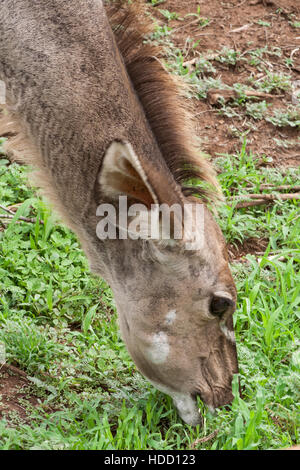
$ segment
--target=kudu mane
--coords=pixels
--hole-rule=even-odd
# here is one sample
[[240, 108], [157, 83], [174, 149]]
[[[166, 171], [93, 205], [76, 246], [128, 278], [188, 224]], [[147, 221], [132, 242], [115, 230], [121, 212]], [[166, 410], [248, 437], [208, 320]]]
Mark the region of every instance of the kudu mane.
[[[186, 83], [170, 74], [165, 68], [160, 58], [162, 54], [161, 48], [145, 41], [145, 36], [153, 30], [153, 22], [145, 17], [145, 4], [135, 0], [134, 5], [129, 5], [127, 0], [117, 0], [106, 6], [108, 16], [117, 44], [126, 66], [127, 72], [145, 113], [150, 126], [169, 169], [185, 195], [197, 195], [206, 200], [215, 200], [220, 196], [219, 187], [214, 171], [211, 166], [201, 155], [196, 144], [197, 138], [193, 130], [195, 126], [191, 111], [183, 94], [187, 87]], [[187, 184], [190, 179], [196, 179], [197, 186], [192, 186]]]

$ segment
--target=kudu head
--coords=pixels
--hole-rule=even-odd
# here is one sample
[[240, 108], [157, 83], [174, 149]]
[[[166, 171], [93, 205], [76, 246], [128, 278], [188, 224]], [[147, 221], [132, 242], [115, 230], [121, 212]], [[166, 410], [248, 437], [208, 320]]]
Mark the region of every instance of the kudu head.
[[[121, 332], [128, 349], [139, 370], [159, 389], [172, 397], [182, 419], [193, 426], [202, 422], [196, 404], [197, 394], [211, 409], [228, 403], [232, 400], [231, 385], [233, 374], [237, 372], [237, 359], [232, 317], [236, 303], [236, 288], [229, 269], [226, 248], [222, 234], [212, 215], [199, 199], [185, 197], [162, 169], [159, 174], [138, 157], [130, 143], [113, 142], [106, 151], [97, 182], [104, 206], [99, 206], [99, 230], [110, 226], [115, 239], [107, 239], [99, 244], [100, 259], [106, 259], [104, 272], [101, 264], [97, 263], [98, 254], [90, 254], [93, 269], [106, 278], [113, 290], [118, 312]], [[200, 242], [193, 246], [187, 243], [188, 234], [182, 231], [182, 238], [175, 239], [174, 232], [175, 219], [171, 220], [171, 235], [164, 241], [161, 217], [156, 220], [159, 235], [155, 240], [132, 237], [130, 229], [137, 218], [129, 214], [127, 226], [123, 226], [125, 206], [121, 207], [118, 201], [119, 195], [128, 196], [128, 209], [134, 203], [140, 203], [139, 234], [151, 225], [151, 204], [165, 204], [170, 207], [177, 198], [178, 206], [189, 209], [187, 218], [201, 233]], [[114, 217], [108, 218], [109, 208], [112, 204]], [[199, 206], [202, 217], [196, 221]]]
[[[225, 243], [218, 225], [200, 199], [190, 198], [197, 188], [189, 192], [183, 185], [192, 178], [214, 184], [208, 165], [194, 150], [192, 126], [185, 104], [180, 104], [178, 87], [162, 65], [157, 51], [143, 41], [143, 34], [138, 32], [141, 18], [127, 13], [128, 2], [124, 2], [124, 13], [118, 1], [116, 8], [117, 17], [111, 16], [112, 33], [102, 1], [80, 0], [73, 2], [50, 1], [20, 2], [6, 0], [1, 18], [4, 34], [0, 35], [0, 71], [7, 80], [7, 97], [12, 116], [7, 119], [8, 133], [15, 120], [18, 126], [10, 143], [21, 153], [27, 147], [26, 162], [39, 168], [38, 181], [70, 226], [78, 235], [89, 258], [92, 269], [107, 280], [114, 293], [122, 334], [130, 354], [141, 372], [159, 389], [172, 396], [184, 422], [195, 425], [201, 421], [196, 404], [197, 394], [212, 408], [230, 402], [232, 375], [238, 371], [232, 317], [236, 301], [235, 287], [228, 265]], [[135, 202], [143, 205], [141, 223], [143, 230], [151, 225], [158, 236], [148, 239], [132, 237], [132, 224], [124, 224], [124, 214], [119, 205], [119, 196], [127, 197], [129, 209]], [[171, 234], [164, 239], [165, 232], [161, 218], [148, 222], [152, 204], [184, 209], [188, 204], [187, 219], [182, 222], [177, 213], [171, 217]], [[115, 237], [99, 237], [99, 224], [106, 216], [102, 205], [114, 208], [109, 224]], [[192, 232], [186, 227], [196, 227], [202, 234], [192, 250], [187, 246], [193, 241]], [[128, 222], [136, 223], [136, 215], [128, 212]], [[183, 237], [176, 237], [177, 226], [183, 227]], [[204, 210], [198, 222], [197, 215], [199, 206]]]

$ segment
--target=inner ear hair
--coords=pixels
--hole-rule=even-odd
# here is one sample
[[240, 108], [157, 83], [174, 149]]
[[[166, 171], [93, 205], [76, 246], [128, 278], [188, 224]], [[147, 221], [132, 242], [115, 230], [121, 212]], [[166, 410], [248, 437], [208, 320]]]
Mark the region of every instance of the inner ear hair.
[[103, 161], [101, 170], [98, 177], [101, 191], [107, 196], [116, 199], [119, 195], [124, 195], [134, 200], [144, 204], [150, 209], [151, 204], [158, 203], [158, 199], [153, 190], [141, 163], [131, 145], [127, 142], [113, 141], [106, 150]]

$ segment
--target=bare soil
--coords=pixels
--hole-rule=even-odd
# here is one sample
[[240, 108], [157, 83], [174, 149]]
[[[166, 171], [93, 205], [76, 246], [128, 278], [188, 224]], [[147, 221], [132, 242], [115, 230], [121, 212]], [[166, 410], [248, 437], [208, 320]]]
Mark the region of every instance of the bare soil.
[[[191, 50], [185, 60], [189, 62], [200, 53], [209, 56], [213, 52], [227, 47], [242, 54], [248, 51], [267, 47], [270, 51], [280, 47], [282, 53], [280, 57], [273, 55], [263, 56], [266, 68], [273, 73], [283, 73], [290, 76], [293, 83], [300, 79], [300, 30], [291, 24], [299, 20], [300, 4], [297, 0], [223, 0], [168, 0], [154, 7], [156, 19], [178, 30], [171, 34], [172, 42], [183, 50], [188, 36], [199, 43], [196, 48]], [[247, 137], [248, 149], [258, 156], [267, 157], [271, 166], [298, 166], [300, 162], [300, 148], [299, 143], [286, 148], [276, 145], [275, 139], [294, 141], [299, 135], [299, 129], [291, 127], [277, 127], [267, 121], [250, 119], [244, 122], [234, 117], [221, 116], [218, 112], [218, 106], [207, 100], [195, 100], [195, 112], [198, 124], [198, 134], [202, 140], [202, 149], [213, 157], [221, 153], [232, 154], [240, 147], [240, 138], [232, 134], [231, 128], [235, 127], [242, 133], [249, 130]], [[247, 61], [238, 61], [233, 65], [216, 61], [212, 62], [217, 72], [210, 74], [215, 78], [219, 78], [225, 84], [231, 86], [235, 83], [249, 85], [249, 77], [259, 80], [265, 75]], [[184, 19], [184, 22], [176, 20], [167, 21], [158, 9], [164, 9], [177, 13], [182, 17], [188, 14], [197, 12], [199, 6], [201, 17], [210, 19], [210, 23], [199, 30], [199, 25], [193, 16]], [[271, 102], [274, 108], [287, 108], [292, 102], [292, 92], [282, 90], [274, 91], [266, 101]], [[285, 62], [292, 58], [293, 64], [288, 69]]]
[[30, 382], [27, 377], [26, 373], [13, 366], [6, 364], [0, 366], [0, 419], [5, 418], [10, 425], [17, 419], [27, 422], [30, 409], [34, 406], [40, 405], [40, 401], [33, 393]]
[[254, 254], [258, 256], [262, 255], [266, 249], [268, 245], [268, 240], [263, 238], [254, 238], [252, 237], [247, 239], [242, 243], [229, 244], [227, 248], [228, 248], [228, 252], [230, 261], [241, 262], [247, 261], [244, 259], [245, 255], [250, 254]]

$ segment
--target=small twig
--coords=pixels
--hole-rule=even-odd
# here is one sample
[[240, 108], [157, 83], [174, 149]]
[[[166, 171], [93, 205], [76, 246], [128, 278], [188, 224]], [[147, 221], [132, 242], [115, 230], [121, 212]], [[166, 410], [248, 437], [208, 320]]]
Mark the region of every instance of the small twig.
[[[36, 223], [37, 221], [37, 219], [35, 218], [29, 218], [21, 216], [20, 215], [17, 219], [17, 220], [21, 220], [25, 222], [32, 223]], [[13, 219], [15, 215], [4, 214], [0, 214], [0, 218], [3, 219], [1, 218]], [[40, 224], [44, 224], [44, 221], [40, 220], [39, 221]]]
[[237, 200], [244, 199], [249, 199], [246, 201], [238, 202], [235, 206], [236, 209], [245, 208], [262, 205], [279, 200], [287, 200], [300, 199], [300, 193], [276, 194], [266, 194], [260, 193], [262, 194], [254, 194], [236, 195], [227, 199], [229, 202], [233, 202]]
[[278, 199], [285, 200], [296, 199], [300, 199], [300, 193], [278, 194], [265, 194], [262, 193], [258, 194], [243, 194], [234, 196], [229, 200], [242, 199], [256, 199], [261, 200], [259, 199], [270, 200], [272, 201]]
[[240, 202], [236, 204], [235, 208], [237, 209], [250, 207], [255, 206], [263, 205], [278, 200], [285, 200], [300, 199], [300, 193], [295, 193], [291, 194], [254, 194], [235, 196], [229, 199], [230, 203], [238, 199], [250, 199], [250, 201]]
[[268, 201], [264, 199], [259, 199], [261, 200], [256, 200], [245, 202], [238, 203], [235, 207], [236, 209], [252, 207], [253, 206], [257, 206], [266, 204]]
[[198, 59], [197, 57], [196, 57], [192, 59], [184, 62], [182, 64], [183, 67], [186, 67], [190, 65], [194, 65]]
[[200, 18], [199, 17], [195, 19], [190, 22], [183, 25], [178, 28], [173, 29], [171, 32], [172, 33], [176, 32], [185, 28], [200, 21]]
[[207, 436], [200, 438], [196, 439], [191, 445], [191, 449], [195, 449], [196, 445], [197, 445], [201, 443], [207, 442], [211, 440], [215, 437], [216, 437], [219, 431], [220, 430], [216, 430]]
[[210, 36], [215, 36], [215, 33], [195, 33], [194, 32], [193, 37], [196, 36], [207, 36], [212, 35]]
[[267, 93], [256, 91], [249, 90], [245, 90], [243, 93], [247, 96], [261, 97], [268, 98], [281, 98], [285, 96], [286, 95], [274, 95]]
[[235, 98], [239, 97], [241, 93], [249, 97], [264, 98], [269, 98], [273, 99], [279, 97], [284, 97], [284, 95], [274, 95], [254, 90], [245, 90], [239, 93], [237, 90], [217, 89], [209, 89], [207, 92], [208, 100], [212, 105], [217, 103], [220, 98], [221, 98], [227, 102]]
[[260, 264], [263, 263], [261, 262], [265, 260], [269, 261], [273, 261], [271, 260], [275, 259], [280, 262], [286, 262], [287, 260], [288, 259], [284, 256], [281, 256], [275, 255], [273, 256], [269, 256], [265, 258], [264, 257], [260, 258], [257, 258], [257, 262]]
[[14, 212], [10, 209], [0, 204], [0, 208], [9, 213], [10, 214], [16, 215], [15, 214], [15, 212]]
[[242, 31], [247, 29], [252, 26], [253, 26], [253, 23], [248, 23], [250, 24], [246, 24], [240, 27], [233, 30], [229, 30], [228, 32], [230, 33], [234, 33]]
[[[274, 258], [278, 256], [282, 253], [282, 250], [273, 250], [271, 251], [267, 254], [271, 256], [269, 257], [274, 257]], [[265, 251], [256, 251], [252, 254], [259, 256], [263, 256], [265, 255]]]
[[265, 45], [267, 48], [268, 44], [268, 33], [267, 28], [264, 28], [265, 38]]
[[272, 189], [275, 191], [281, 191], [285, 190], [294, 191], [300, 191], [300, 186], [286, 185], [275, 186], [274, 184], [260, 184], [259, 186], [259, 190]]
[[295, 48], [291, 53], [290, 56], [290, 60], [294, 59], [293, 58], [293, 56], [300, 48], [299, 47]]

